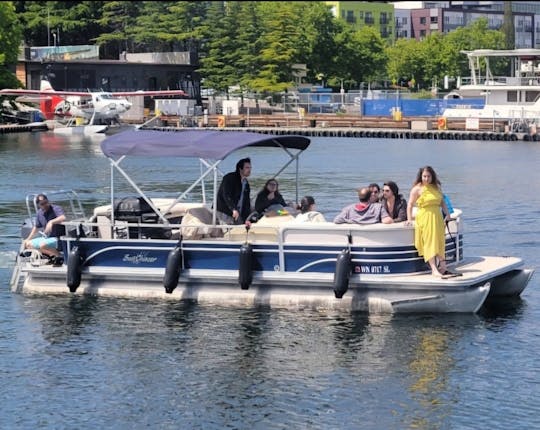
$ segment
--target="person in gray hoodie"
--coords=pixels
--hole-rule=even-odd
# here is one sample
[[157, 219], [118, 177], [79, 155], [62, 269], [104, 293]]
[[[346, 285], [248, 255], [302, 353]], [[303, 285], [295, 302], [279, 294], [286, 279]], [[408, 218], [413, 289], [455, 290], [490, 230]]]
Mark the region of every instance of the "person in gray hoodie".
[[342, 224], [346, 223], [351, 224], [368, 224], [383, 223], [388, 224], [393, 222], [393, 220], [389, 215], [384, 205], [378, 202], [370, 202], [371, 192], [368, 186], [358, 189], [359, 203], [349, 205], [342, 210], [334, 219], [334, 223], [338, 224]]

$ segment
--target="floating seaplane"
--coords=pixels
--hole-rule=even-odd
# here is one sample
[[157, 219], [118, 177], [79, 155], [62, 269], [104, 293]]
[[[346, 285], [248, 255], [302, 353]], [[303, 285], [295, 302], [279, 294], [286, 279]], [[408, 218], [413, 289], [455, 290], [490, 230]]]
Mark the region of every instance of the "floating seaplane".
[[40, 104], [40, 108], [46, 120], [54, 120], [59, 117], [68, 119], [67, 124], [62, 124], [59, 128], [55, 122], [53, 129], [55, 133], [68, 134], [93, 134], [107, 131], [108, 125], [120, 123], [119, 117], [130, 109], [133, 104], [126, 98], [138, 96], [188, 96], [183, 90], [133, 91], [129, 92], [83, 91], [60, 91], [54, 90], [50, 82], [45, 79], [41, 79], [40, 90], [14, 89], [0, 89], [0, 95], [13, 96], [19, 96], [21, 100]]

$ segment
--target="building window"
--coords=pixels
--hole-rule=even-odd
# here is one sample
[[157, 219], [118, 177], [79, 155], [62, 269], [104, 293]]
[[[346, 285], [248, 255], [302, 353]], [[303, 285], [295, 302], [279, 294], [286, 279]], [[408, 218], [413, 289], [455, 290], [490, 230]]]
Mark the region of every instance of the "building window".
[[426, 22], [426, 17], [421, 17], [420, 20], [420, 24], [424, 24], [425, 26]]
[[430, 20], [430, 21], [433, 25], [433, 23], [438, 23], [438, 18], [436, 15], [435, 17], [431, 17]]
[[535, 102], [538, 97], [538, 96], [540, 93], [539, 91], [526, 91], [526, 102]]
[[354, 16], [354, 12], [352, 11], [347, 11], [346, 18], [346, 22], [350, 23], [354, 23], [356, 22], [356, 18]]
[[373, 16], [371, 12], [366, 12], [365, 17], [365, 24], [374, 24], [374, 20]]
[[507, 101], [510, 102], [517, 102], [517, 91], [508, 91], [507, 94]]
[[420, 38], [424, 38], [426, 35], [426, 30], [420, 30]]

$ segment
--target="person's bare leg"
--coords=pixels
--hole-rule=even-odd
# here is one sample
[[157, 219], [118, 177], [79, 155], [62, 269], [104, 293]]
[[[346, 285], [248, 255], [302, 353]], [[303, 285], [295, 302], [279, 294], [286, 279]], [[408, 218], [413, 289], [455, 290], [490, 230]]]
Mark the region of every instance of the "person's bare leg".
[[440, 273], [444, 274], [447, 270], [446, 262], [444, 258], [439, 257], [439, 264], [438, 266]]
[[432, 275], [437, 277], [441, 277], [443, 276], [441, 272], [439, 270], [437, 266], [436, 259], [436, 257], [432, 257], [432, 258], [428, 260], [428, 264], [429, 264], [432, 271]]
[[60, 256], [59, 250], [42, 245], [40, 248], [40, 252], [45, 255], [51, 257], [56, 257]]

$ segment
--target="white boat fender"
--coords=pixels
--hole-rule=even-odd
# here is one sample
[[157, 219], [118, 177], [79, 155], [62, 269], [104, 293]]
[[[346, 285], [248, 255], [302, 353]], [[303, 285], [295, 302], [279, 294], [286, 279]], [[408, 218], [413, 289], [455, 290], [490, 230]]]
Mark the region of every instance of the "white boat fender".
[[183, 255], [180, 241], [171, 252], [170, 250], [167, 260], [163, 283], [166, 293], [171, 294], [178, 285], [179, 279], [183, 265]]
[[350, 233], [348, 236], [349, 247], [343, 250], [338, 256], [336, 260], [336, 267], [334, 275], [334, 293], [336, 298], [340, 299], [347, 292], [349, 285], [349, 280], [352, 272], [351, 257], [350, 245], [352, 244], [352, 237]]
[[249, 289], [253, 279], [253, 249], [252, 245], [246, 242], [242, 245], [240, 249], [239, 260], [239, 282], [241, 289], [245, 290]]
[[67, 277], [66, 282], [70, 292], [75, 293], [81, 282], [83, 262], [84, 260], [82, 252], [79, 246], [74, 246], [71, 250], [68, 256], [67, 267]]

